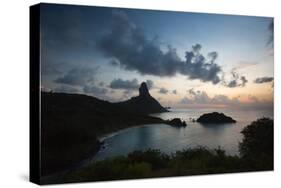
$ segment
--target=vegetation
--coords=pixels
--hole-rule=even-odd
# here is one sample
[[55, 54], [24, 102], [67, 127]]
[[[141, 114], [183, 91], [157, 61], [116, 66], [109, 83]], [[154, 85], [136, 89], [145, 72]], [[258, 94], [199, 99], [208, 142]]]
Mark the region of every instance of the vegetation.
[[269, 170], [273, 169], [273, 161], [274, 155], [273, 157], [274, 152], [273, 139], [273, 120], [268, 118], [263, 118], [261, 119], [257, 119], [259, 120], [253, 122], [248, 126], [243, 129], [241, 133], [244, 135], [243, 141], [241, 142], [239, 146], [240, 152], [241, 157], [246, 160], [248, 161], [248, 162], [251, 166], [251, 168]]
[[67, 176], [64, 182], [92, 181], [118, 180], [123, 179], [146, 178], [159, 177], [178, 176], [220, 173], [225, 173], [249, 171], [249, 168], [245, 168], [246, 163], [237, 156], [226, 156], [222, 149], [210, 150], [203, 148], [197, 148], [188, 150], [178, 151], [170, 156], [162, 153], [158, 150], [137, 151], [130, 153], [127, 157], [123, 156], [117, 157], [96, 162], [89, 166]]
[[202, 174], [225, 173], [256, 171], [273, 170], [273, 120], [266, 118], [262, 118], [245, 127], [242, 133], [244, 135], [244, 139], [240, 144], [240, 150], [241, 156], [229, 156], [225, 154], [225, 151], [219, 148], [218, 149], [210, 150], [202, 147], [180, 151], [170, 155], [162, 153], [158, 150], [135, 151], [126, 156], [120, 156], [96, 162], [86, 167], [68, 175], [61, 181], [66, 182], [89, 181], [96, 181], [113, 180], [137, 178], [165, 177], [170, 176], [197, 175]]

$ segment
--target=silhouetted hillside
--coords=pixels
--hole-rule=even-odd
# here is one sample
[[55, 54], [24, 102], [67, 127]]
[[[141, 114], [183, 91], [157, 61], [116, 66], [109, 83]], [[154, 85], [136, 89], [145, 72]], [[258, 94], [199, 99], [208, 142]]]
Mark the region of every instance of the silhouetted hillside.
[[162, 107], [160, 103], [150, 95], [149, 91], [145, 82], [144, 81], [141, 85], [141, 86], [139, 89], [139, 96], [133, 97], [129, 100], [122, 102], [116, 104], [121, 107], [129, 110], [132, 112], [134, 112], [140, 114], [149, 114], [154, 113], [169, 112], [163, 107]]
[[[151, 112], [160, 112], [165, 110], [156, 100], [151, 97], [141, 95], [123, 103], [112, 103], [88, 96], [77, 94], [53, 93], [41, 92], [41, 98], [42, 110], [41, 115], [42, 122], [41, 126], [42, 150], [42, 175], [45, 175], [59, 171], [69, 167], [79, 161], [95, 154], [99, 149], [101, 143], [97, 140], [98, 136], [131, 126], [154, 123], [160, 123], [164, 122], [162, 119], [148, 116], [147, 114]], [[148, 110], [144, 110], [146, 106]]]

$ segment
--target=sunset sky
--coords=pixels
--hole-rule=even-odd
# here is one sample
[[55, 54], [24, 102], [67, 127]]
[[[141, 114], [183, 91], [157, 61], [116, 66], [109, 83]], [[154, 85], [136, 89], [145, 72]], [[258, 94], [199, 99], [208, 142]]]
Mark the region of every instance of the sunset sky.
[[74, 93], [81, 93], [113, 102], [125, 100], [138, 95], [138, 88], [141, 82], [146, 81], [150, 89], [150, 94], [163, 105], [181, 108], [202, 108], [211, 107], [257, 109], [266, 109], [273, 110], [273, 61], [274, 57], [273, 46], [273, 19], [268, 17], [239, 16], [212, 14], [142, 10], [79, 6], [49, 5], [41, 5], [41, 90], [48, 91]]

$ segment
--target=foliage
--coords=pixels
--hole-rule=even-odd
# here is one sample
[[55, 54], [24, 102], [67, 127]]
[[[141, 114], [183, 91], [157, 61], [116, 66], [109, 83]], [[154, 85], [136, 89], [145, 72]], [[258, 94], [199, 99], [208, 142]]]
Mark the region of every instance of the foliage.
[[170, 156], [160, 152], [159, 150], [135, 151], [124, 157], [117, 157], [96, 162], [91, 165], [69, 175], [64, 180], [64, 182], [91, 181], [98, 181], [124, 179], [141, 178], [158, 177], [177, 176], [188, 175], [203, 174], [222, 173], [239, 172], [244, 171], [241, 165], [240, 157], [234, 156], [229, 156], [225, 155], [223, 150], [219, 149], [214, 150], [210, 150], [200, 147], [201, 148], [190, 149], [176, 152]]
[[243, 159], [247, 160], [249, 164], [251, 164], [252, 168], [259, 170], [260, 169], [273, 169], [273, 120], [268, 118], [262, 118], [255, 121], [253, 122], [249, 125], [243, 129], [241, 133], [244, 135], [243, 141], [239, 144], [240, 154]]

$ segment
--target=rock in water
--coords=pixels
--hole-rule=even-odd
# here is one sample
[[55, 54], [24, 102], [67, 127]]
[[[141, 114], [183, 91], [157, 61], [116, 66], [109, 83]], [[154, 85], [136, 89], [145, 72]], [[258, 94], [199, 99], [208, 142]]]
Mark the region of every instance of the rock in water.
[[212, 124], [229, 123], [234, 123], [237, 121], [231, 118], [232, 117], [227, 116], [222, 113], [214, 112], [210, 113], [209, 113], [201, 115], [197, 120], [197, 122], [208, 124]]
[[181, 119], [179, 118], [175, 118], [171, 120], [167, 120], [166, 123], [169, 125], [177, 127], [186, 127], [186, 125], [185, 121], [181, 121]]

